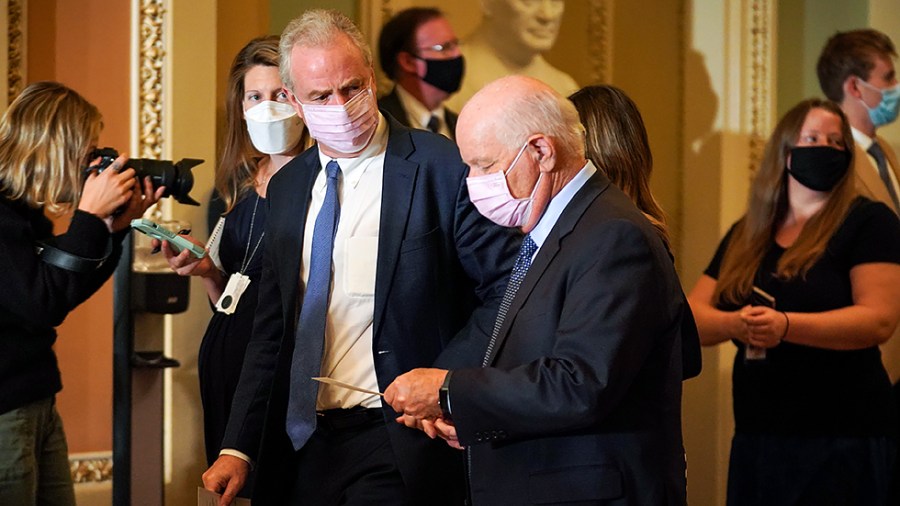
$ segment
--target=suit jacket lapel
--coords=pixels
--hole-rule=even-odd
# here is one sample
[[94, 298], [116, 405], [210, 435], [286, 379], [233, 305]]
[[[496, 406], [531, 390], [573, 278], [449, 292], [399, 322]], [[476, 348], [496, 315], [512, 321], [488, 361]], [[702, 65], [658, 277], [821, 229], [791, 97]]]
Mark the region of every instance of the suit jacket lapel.
[[396, 122], [389, 120], [389, 136], [384, 163], [380, 226], [375, 288], [373, 336], [378, 336], [383, 319], [383, 315], [396, 271], [400, 248], [407, 228], [418, 169], [418, 164], [407, 159], [415, 150], [408, 131]]
[[873, 200], [885, 202], [890, 202], [890, 197], [885, 186], [878, 173], [877, 167], [865, 150], [861, 148], [859, 144], [856, 144], [854, 156], [856, 157], [855, 168], [857, 180], [864, 191], [861, 193], [869, 195]]
[[[888, 141], [876, 135], [877, 140], [882, 147], [883, 152], [884, 152], [889, 165], [889, 171], [893, 172], [895, 178], [900, 182], [900, 165], [898, 165], [898, 161], [895, 153], [888, 142]], [[893, 203], [888, 193], [886, 191], [886, 198], [885, 202], [891, 207], [893, 207]], [[893, 210], [900, 215], [900, 209], [896, 208]]]
[[387, 112], [394, 119], [403, 125], [409, 127], [409, 119], [406, 112], [401, 103], [395, 86], [391, 93], [383, 97], [378, 101], [378, 105], [382, 112]]
[[451, 138], [455, 140], [455, 133], [458, 116], [456, 113], [450, 110], [445, 107], [444, 109], [445, 119]]
[[285, 210], [282, 216], [286, 221], [284, 225], [290, 232], [284, 236], [289, 239], [278, 246], [283, 257], [279, 265], [288, 266], [287, 277], [283, 279], [286, 287], [294, 286], [293, 292], [297, 294], [294, 298], [297, 302], [297, 316], [302, 302], [302, 294], [298, 292], [301, 285], [301, 265], [306, 223], [307, 221], [312, 190], [316, 177], [321, 169], [317, 147], [313, 147], [297, 158], [296, 163], [292, 163], [282, 169], [293, 171], [291, 175], [295, 183], [288, 186], [296, 189], [296, 197], [280, 205]]
[[518, 312], [527, 300], [536, 285], [559, 251], [561, 242], [575, 227], [584, 213], [591, 204], [609, 185], [609, 180], [598, 171], [584, 185], [575, 195], [563, 211], [547, 238], [535, 257], [512, 302], [499, 331], [492, 355], [489, 359], [488, 364], [493, 363], [506, 338]]

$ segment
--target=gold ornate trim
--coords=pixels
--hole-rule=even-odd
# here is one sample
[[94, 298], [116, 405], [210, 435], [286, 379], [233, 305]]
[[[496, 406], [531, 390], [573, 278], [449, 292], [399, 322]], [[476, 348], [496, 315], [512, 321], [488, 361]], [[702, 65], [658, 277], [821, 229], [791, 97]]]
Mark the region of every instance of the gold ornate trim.
[[23, 90], [25, 81], [26, 35], [26, 16], [27, 0], [8, 0], [7, 10], [8, 18], [8, 30], [7, 73], [8, 77], [7, 102], [8, 104]]
[[69, 462], [72, 478], [74, 483], [94, 483], [112, 480], [113, 466], [112, 454], [106, 453], [100, 454], [93, 454], [73, 455], [69, 457]]
[[139, 135], [138, 142], [138, 151], [141, 157], [162, 159], [163, 147], [163, 109], [164, 96], [163, 87], [163, 70], [165, 66], [165, 50], [164, 27], [165, 15], [164, 0], [141, 0], [138, 20], [139, 34], [138, 79], [139, 77], [138, 100]]
[[590, 0], [589, 8], [588, 33], [588, 58], [592, 83], [607, 83], [611, 81], [612, 37], [611, 25], [613, 4], [611, 0]]
[[752, 0], [749, 5], [750, 70], [749, 97], [750, 110], [749, 115], [750, 122], [749, 149], [749, 160], [751, 173], [756, 171], [762, 159], [766, 141], [773, 122], [772, 78], [773, 74], [773, 23], [775, 6], [768, 0]]

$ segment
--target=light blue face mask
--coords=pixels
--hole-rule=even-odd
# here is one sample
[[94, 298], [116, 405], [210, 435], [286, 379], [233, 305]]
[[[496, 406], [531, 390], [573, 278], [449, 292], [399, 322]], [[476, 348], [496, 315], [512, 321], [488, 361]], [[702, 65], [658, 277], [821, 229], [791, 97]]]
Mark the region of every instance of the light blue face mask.
[[880, 102], [873, 108], [869, 108], [864, 101], [862, 102], [868, 111], [869, 117], [875, 128], [894, 122], [898, 116], [898, 110], [900, 110], [900, 83], [897, 84], [890, 88], [880, 89], [859, 78], [858, 82], [873, 90], [881, 93], [882, 97]]

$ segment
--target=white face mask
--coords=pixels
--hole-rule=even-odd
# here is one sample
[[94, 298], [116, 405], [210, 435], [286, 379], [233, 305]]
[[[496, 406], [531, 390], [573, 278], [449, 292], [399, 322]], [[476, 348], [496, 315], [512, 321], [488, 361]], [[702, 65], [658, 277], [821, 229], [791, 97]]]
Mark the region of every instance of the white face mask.
[[303, 122], [291, 105], [285, 103], [272, 101], [264, 101], [244, 111], [244, 116], [252, 143], [257, 150], [269, 155], [286, 153], [295, 147], [301, 138], [303, 127]]

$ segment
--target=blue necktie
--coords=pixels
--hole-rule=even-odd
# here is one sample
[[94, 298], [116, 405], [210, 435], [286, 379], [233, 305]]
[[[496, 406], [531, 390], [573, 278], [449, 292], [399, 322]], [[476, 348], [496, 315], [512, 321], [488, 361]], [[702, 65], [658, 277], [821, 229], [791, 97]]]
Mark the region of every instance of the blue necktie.
[[531, 239], [530, 235], [526, 235], [523, 241], [517, 258], [511, 273], [506, 290], [502, 299], [492, 333], [483, 362], [483, 367], [487, 367], [501, 327], [512, 302], [531, 264], [532, 257], [537, 249], [536, 243]]
[[311, 247], [309, 273], [295, 336], [295, 346], [293, 351], [290, 378], [290, 388], [286, 421], [286, 429], [296, 451], [304, 445], [316, 428], [316, 402], [319, 384], [310, 378], [320, 375], [327, 314], [331, 288], [332, 260], [335, 234], [340, 216], [340, 206], [338, 196], [338, 185], [340, 170], [338, 163], [332, 159], [326, 166], [327, 181], [325, 198], [316, 219]]
[[889, 173], [885, 154], [877, 141], [873, 141], [872, 145], [867, 150], [875, 159], [880, 178], [882, 179], [893, 202], [895, 210], [900, 211], [900, 202]]

